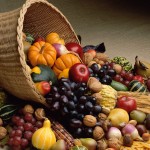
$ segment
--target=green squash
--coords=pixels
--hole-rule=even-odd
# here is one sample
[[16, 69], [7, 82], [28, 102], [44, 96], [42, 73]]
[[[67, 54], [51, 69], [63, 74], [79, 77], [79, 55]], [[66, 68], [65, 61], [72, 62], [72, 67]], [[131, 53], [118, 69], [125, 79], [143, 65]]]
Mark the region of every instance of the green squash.
[[11, 119], [11, 117], [15, 114], [18, 109], [19, 108], [15, 105], [11, 104], [5, 104], [7, 105], [2, 105], [4, 106], [0, 107], [0, 119], [1, 117], [3, 121], [9, 121], [7, 120]]
[[140, 82], [136, 80], [134, 80], [130, 82], [128, 87], [130, 91], [135, 92], [146, 92], [147, 90], [146, 86]]
[[36, 82], [34, 83], [44, 81], [50, 82], [51, 80], [52, 84], [52, 85], [56, 84], [57, 80], [57, 78], [53, 70], [48, 66], [41, 64], [42, 65], [38, 65], [32, 69], [31, 77], [32, 77], [33, 82]]
[[76, 146], [78, 145], [72, 147], [68, 150], [89, 150], [84, 146]]

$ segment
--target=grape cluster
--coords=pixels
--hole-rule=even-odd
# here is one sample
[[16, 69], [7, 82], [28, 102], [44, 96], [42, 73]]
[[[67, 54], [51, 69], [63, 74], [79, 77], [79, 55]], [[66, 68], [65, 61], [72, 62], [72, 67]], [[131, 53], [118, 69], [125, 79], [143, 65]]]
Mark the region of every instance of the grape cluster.
[[52, 86], [51, 92], [46, 96], [46, 100], [50, 107], [50, 111], [55, 113], [55, 117], [57, 114], [58, 116], [57, 120], [59, 117], [61, 122], [70, 132], [75, 137], [80, 137], [84, 135], [84, 136], [88, 137], [92, 136], [92, 130], [94, 129], [84, 126], [83, 123], [83, 119], [85, 115], [90, 114], [94, 116], [96, 116], [101, 112], [102, 108], [97, 103], [96, 105], [96, 100], [94, 97], [90, 96], [89, 91], [87, 87], [86, 83], [76, 83], [66, 78], [61, 78], [60, 80], [59, 78], [58, 85], [60, 86]]
[[106, 62], [103, 66], [102, 64], [102, 66], [100, 69], [97, 63], [93, 63], [89, 68], [90, 76], [95, 77], [103, 84], [105, 84], [110, 85], [112, 81], [112, 80], [116, 75], [117, 74], [115, 70], [113, 68], [113, 63]]
[[116, 76], [114, 76], [113, 80], [114, 78], [114, 80], [123, 84], [127, 86], [128, 88], [129, 83], [133, 80], [134, 76], [135, 75], [131, 72], [127, 72], [124, 70], [123, 70], [119, 73], [121, 74], [116, 74]]
[[12, 123], [11, 125], [12, 129], [9, 133], [9, 139], [8, 144], [11, 148], [13, 150], [19, 150], [26, 149], [29, 145], [30, 147], [31, 141], [31, 139], [33, 134], [37, 129], [42, 127], [43, 125], [43, 121], [38, 121], [34, 115], [30, 113], [22, 113], [22, 111], [19, 111], [19, 113], [14, 115], [12, 118], [11, 123]]

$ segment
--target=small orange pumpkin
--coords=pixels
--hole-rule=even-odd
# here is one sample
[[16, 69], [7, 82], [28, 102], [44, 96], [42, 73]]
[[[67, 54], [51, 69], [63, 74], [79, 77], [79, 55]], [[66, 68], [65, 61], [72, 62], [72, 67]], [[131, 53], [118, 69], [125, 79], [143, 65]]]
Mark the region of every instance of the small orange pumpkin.
[[47, 42], [51, 44], [57, 43], [60, 44], [65, 45], [64, 39], [60, 38], [60, 36], [56, 33], [51, 33], [47, 35], [45, 39], [46, 41]]
[[52, 67], [53, 66], [56, 59], [57, 52], [56, 51], [54, 47], [49, 43], [42, 41], [38, 41], [40, 42], [35, 42], [29, 49], [28, 54], [28, 58], [30, 62], [33, 67], [37, 65], [42, 64]]
[[55, 63], [52, 69], [53, 69], [53, 70], [58, 77], [59, 75], [64, 69], [69, 68], [74, 65], [74, 64], [79, 63], [81, 62], [79, 56], [75, 55], [71, 53], [67, 53], [67, 54], [62, 55], [58, 58], [57, 59], [55, 62]]

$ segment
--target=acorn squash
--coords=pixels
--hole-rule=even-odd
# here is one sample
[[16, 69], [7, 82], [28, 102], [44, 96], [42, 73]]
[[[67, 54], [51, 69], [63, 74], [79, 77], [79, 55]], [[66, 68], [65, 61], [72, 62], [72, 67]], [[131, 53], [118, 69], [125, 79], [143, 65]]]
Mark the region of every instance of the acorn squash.
[[36, 82], [34, 83], [44, 81], [50, 82], [51, 80], [52, 84], [52, 85], [56, 83], [57, 82], [57, 78], [53, 70], [49, 67], [45, 65], [37, 65], [37, 66], [33, 68], [31, 72], [31, 75], [33, 82]]

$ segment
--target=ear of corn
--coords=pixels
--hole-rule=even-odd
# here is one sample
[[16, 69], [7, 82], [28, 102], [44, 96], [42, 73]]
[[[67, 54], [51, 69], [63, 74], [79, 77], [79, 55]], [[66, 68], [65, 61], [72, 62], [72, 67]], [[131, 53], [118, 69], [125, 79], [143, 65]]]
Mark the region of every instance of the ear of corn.
[[67, 149], [68, 149], [73, 146], [74, 146], [74, 139], [72, 135], [58, 122], [53, 120], [54, 121], [50, 121], [52, 122], [51, 129], [52, 127], [53, 131], [55, 134], [57, 140], [62, 139], [66, 142]]
[[101, 89], [100, 93], [102, 97], [103, 98], [99, 100], [96, 102], [104, 108], [111, 110], [115, 107], [117, 99], [117, 91], [110, 86], [108, 85], [103, 85], [102, 89]]

